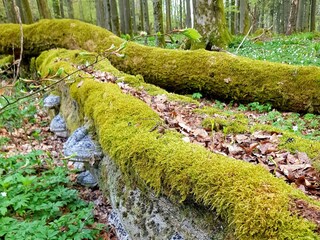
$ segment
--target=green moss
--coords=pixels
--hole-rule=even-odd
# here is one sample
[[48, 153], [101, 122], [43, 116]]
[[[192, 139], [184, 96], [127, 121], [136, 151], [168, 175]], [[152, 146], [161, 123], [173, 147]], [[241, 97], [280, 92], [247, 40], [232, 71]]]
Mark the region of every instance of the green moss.
[[0, 67], [2, 67], [12, 63], [13, 61], [13, 56], [11, 55], [0, 55]]
[[[84, 118], [92, 119], [97, 131], [103, 151], [112, 157], [129, 180], [132, 179], [140, 181], [151, 187], [157, 192], [182, 201], [191, 196], [199, 203], [216, 210], [230, 225], [230, 230], [240, 239], [319, 239], [319, 235], [314, 232], [316, 225], [306, 220], [298, 217], [289, 210], [292, 199], [301, 198], [311, 202], [303, 193], [287, 185], [284, 181], [275, 178], [260, 166], [255, 166], [245, 162], [237, 161], [221, 155], [212, 153], [199, 146], [182, 141], [180, 134], [168, 131], [163, 134], [151, 131], [161, 120], [157, 114], [141, 101], [131, 96], [123, 94], [115, 84], [97, 82], [85, 76], [74, 76], [75, 83], [70, 85], [70, 94], [77, 102]], [[40, 57], [42, 63], [39, 67], [43, 72], [47, 72], [49, 68], [56, 70], [63, 65], [67, 69], [66, 62], [58, 62], [51, 58], [51, 62], [45, 60], [56, 51], [43, 53]], [[79, 81], [83, 81], [82, 86], [78, 85]]]

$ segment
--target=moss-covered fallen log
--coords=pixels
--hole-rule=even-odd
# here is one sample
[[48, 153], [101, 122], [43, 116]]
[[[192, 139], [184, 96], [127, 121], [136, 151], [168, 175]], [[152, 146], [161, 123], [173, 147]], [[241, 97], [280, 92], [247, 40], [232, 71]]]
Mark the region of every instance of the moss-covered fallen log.
[[[132, 74], [142, 74], [146, 81], [175, 92], [200, 92], [207, 96], [218, 99], [233, 100], [241, 102], [250, 102], [257, 101], [261, 103], [269, 102], [278, 109], [291, 111], [320, 113], [320, 68], [316, 67], [297, 66], [254, 60], [220, 52], [209, 52], [202, 50], [192, 51], [170, 50], [148, 47], [130, 42], [124, 51], [126, 55], [125, 59], [111, 58], [112, 63], [119, 69]], [[124, 40], [101, 28], [75, 20], [44, 20], [34, 24], [24, 26], [24, 54], [37, 55], [46, 50], [57, 47], [72, 49], [83, 49], [95, 52], [102, 52], [113, 44], [120, 45]], [[12, 52], [12, 45], [17, 53], [19, 49], [19, 26], [12, 24], [2, 24], [0, 28], [0, 46], [1, 52], [6, 53]]]
[[[315, 231], [315, 224], [298, 216], [294, 209], [294, 200], [302, 199], [315, 208], [319, 208], [301, 192], [288, 185], [282, 180], [275, 178], [262, 167], [239, 161], [217, 154], [209, 152], [200, 146], [184, 142], [180, 134], [170, 131], [163, 133], [151, 131], [161, 120], [157, 114], [141, 101], [122, 92], [116, 84], [98, 82], [93, 80], [91, 74], [81, 73], [71, 77], [68, 81], [75, 81], [69, 85], [59, 86], [62, 91], [64, 87], [68, 87], [71, 95], [77, 102], [80, 108], [82, 119], [92, 120], [98, 135], [99, 140], [104, 152], [110, 156], [117, 163], [128, 178], [129, 182], [143, 186], [145, 189], [146, 184], [158, 192], [169, 196], [176, 200], [194, 199], [197, 203], [208, 207], [217, 211], [230, 225], [229, 231], [233, 232], [237, 239], [280, 239], [320, 239], [319, 235]], [[37, 59], [38, 69], [45, 76], [49, 71], [53, 74], [60, 68], [64, 68], [69, 73], [77, 69], [71, 63], [84, 63], [90, 59], [81, 55], [80, 51], [52, 50], [44, 53]], [[118, 76], [123, 77], [107, 60], [99, 64], [106, 70]]]

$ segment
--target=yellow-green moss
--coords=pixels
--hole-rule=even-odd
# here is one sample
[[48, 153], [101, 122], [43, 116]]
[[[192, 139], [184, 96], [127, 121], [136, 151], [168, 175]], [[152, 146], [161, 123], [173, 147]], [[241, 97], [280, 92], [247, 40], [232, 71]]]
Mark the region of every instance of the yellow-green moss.
[[[92, 119], [97, 131], [103, 151], [111, 156], [119, 166], [128, 179], [139, 179], [157, 191], [174, 198], [178, 198], [182, 201], [188, 196], [192, 196], [196, 201], [217, 211], [230, 225], [238, 239], [320, 239], [316, 233], [314, 224], [297, 216], [289, 210], [292, 199], [301, 198], [311, 202], [302, 192], [294, 189], [283, 181], [275, 178], [260, 166], [256, 166], [207, 151], [203, 147], [184, 142], [180, 134], [168, 131], [162, 135], [152, 130], [161, 120], [157, 114], [141, 101], [131, 96], [122, 93], [117, 85], [108, 83], [99, 83], [85, 76], [80, 77], [77, 75], [72, 77], [76, 82], [70, 85], [70, 94], [78, 103], [81, 111], [87, 118]], [[56, 71], [61, 66], [72, 70], [71, 66], [67, 68], [68, 63], [62, 60], [57, 62], [51, 55], [55, 55], [59, 51], [52, 51], [41, 54], [38, 67], [45, 73], [50, 68]], [[51, 58], [51, 62], [46, 61], [47, 57]], [[78, 85], [80, 81], [83, 81], [82, 86]], [[73, 61], [69, 57], [68, 62]]]
[[0, 55], [0, 68], [7, 65], [12, 63], [13, 61], [13, 56], [11, 55]]

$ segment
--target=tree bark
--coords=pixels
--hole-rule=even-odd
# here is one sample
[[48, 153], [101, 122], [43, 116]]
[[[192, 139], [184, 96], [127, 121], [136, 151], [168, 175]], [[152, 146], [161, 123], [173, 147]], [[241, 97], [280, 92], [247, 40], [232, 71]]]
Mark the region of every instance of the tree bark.
[[61, 0], [59, 1], [60, 7], [60, 14], [61, 18], [65, 18], [64, 9], [64, 5], [63, 0]]
[[186, 0], [186, 26], [187, 28], [191, 28], [192, 27], [191, 18], [191, 5], [190, 0]]
[[[140, 74], [144, 77], [145, 81], [159, 86], [174, 92], [187, 93], [201, 92], [205, 96], [223, 100], [232, 100], [245, 103], [251, 102], [270, 103], [277, 109], [287, 111], [320, 113], [320, 68], [308, 66], [298, 66], [254, 60], [221, 52], [211, 52], [202, 50], [192, 51], [181, 51], [149, 47], [130, 42], [123, 52], [126, 56], [125, 58], [111, 57], [112, 64], [122, 71], [136, 75]], [[39, 55], [42, 51], [54, 48], [81, 49], [93, 52], [102, 52], [113, 44], [118, 46], [124, 41], [108, 31], [95, 26], [74, 20], [43, 20], [32, 25], [24, 26], [24, 54], [30, 56]], [[12, 47], [18, 51], [20, 46], [19, 31], [19, 24], [13, 25], [1, 24], [0, 29], [0, 52], [12, 54]]]
[[201, 0], [197, 0], [195, 8], [195, 27], [203, 37], [202, 41], [206, 49], [210, 50], [214, 46], [224, 47], [230, 42], [231, 38], [226, 25], [223, 2], [222, 0], [211, 1]]
[[310, 19], [310, 31], [313, 32], [316, 30], [316, 9], [317, 3], [316, 5], [316, 0], [311, 0], [311, 12], [310, 16], [311, 14]]
[[29, 24], [33, 23], [33, 18], [29, 2], [28, 0], [18, 0], [17, 3], [17, 4], [20, 9], [21, 18], [23, 23]]
[[148, 33], [149, 35], [150, 31], [150, 28], [149, 13], [148, 1], [146, 0], [142, 0], [143, 5], [143, 9], [144, 23], [144, 31]]
[[292, 0], [291, 3], [291, 5], [289, 17], [288, 24], [286, 32], [286, 35], [291, 35], [296, 29], [297, 18], [297, 14], [298, 8], [299, 0]]
[[37, 0], [38, 10], [39, 10], [40, 16], [41, 18], [45, 18], [49, 19], [51, 18], [51, 14], [49, 9], [48, 4], [46, 0]]
[[74, 19], [74, 10], [72, 0], [65, 0], [67, 6], [68, 14], [68, 18], [73, 19]]
[[118, 13], [117, 4], [116, 0], [109, 0], [110, 6], [111, 18], [111, 22], [112, 32], [117, 35], [120, 36], [120, 30], [119, 17]]
[[52, 7], [55, 19], [56, 18], [61, 18], [61, 17], [60, 13], [61, 15], [59, 0], [52, 0]]
[[156, 34], [156, 45], [164, 48], [166, 44], [165, 41], [164, 35], [163, 21], [162, 2], [162, 0], [153, 0], [154, 20], [154, 27]]
[[166, 31], [167, 33], [171, 31], [172, 30], [171, 21], [171, 0], [167, 0], [165, 1], [166, 13]]

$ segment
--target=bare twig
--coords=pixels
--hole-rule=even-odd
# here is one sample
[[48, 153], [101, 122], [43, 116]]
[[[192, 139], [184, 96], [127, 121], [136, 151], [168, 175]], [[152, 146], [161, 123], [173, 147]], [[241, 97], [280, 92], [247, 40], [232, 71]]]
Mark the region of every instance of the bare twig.
[[13, 83], [15, 83], [19, 75], [21, 62], [22, 61], [23, 49], [23, 28], [21, 18], [19, 7], [16, 5], [16, 1], [14, 0], [13, 2], [16, 15], [17, 18], [20, 26], [20, 55], [18, 60], [17, 61], [17, 66], [16, 73], [14, 73], [14, 76]]
[[236, 54], [237, 53], [239, 49], [242, 45], [243, 43], [250, 33], [253, 27], [254, 26], [251, 26], [245, 37], [244, 37], [242, 41], [236, 50]]

